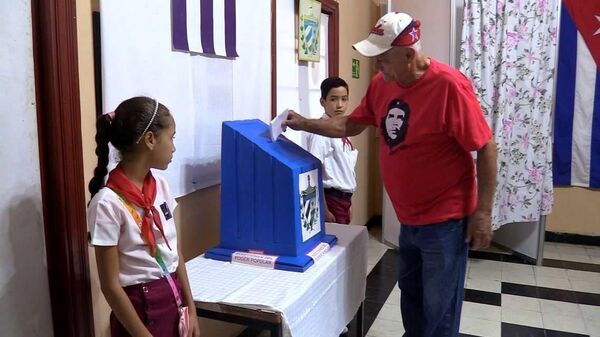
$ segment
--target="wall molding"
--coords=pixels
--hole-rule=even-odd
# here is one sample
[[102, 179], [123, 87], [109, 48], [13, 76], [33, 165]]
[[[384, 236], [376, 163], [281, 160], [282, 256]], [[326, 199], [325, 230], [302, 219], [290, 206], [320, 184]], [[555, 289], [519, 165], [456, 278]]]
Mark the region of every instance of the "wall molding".
[[600, 236], [585, 235], [579, 234], [565, 233], [546, 231], [545, 234], [545, 240], [548, 242], [553, 242], [574, 244], [594, 246], [600, 246]]

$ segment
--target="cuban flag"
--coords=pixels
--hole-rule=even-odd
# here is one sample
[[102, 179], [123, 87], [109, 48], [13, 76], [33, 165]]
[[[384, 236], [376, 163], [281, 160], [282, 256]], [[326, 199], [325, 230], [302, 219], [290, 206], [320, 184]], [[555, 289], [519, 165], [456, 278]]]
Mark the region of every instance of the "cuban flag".
[[236, 44], [236, 19], [235, 0], [171, 0], [172, 32], [172, 41], [173, 49], [183, 51], [228, 57], [237, 57]]
[[600, 0], [563, 0], [561, 14], [555, 109], [553, 178], [555, 185], [571, 185], [596, 188], [600, 187], [600, 38]]

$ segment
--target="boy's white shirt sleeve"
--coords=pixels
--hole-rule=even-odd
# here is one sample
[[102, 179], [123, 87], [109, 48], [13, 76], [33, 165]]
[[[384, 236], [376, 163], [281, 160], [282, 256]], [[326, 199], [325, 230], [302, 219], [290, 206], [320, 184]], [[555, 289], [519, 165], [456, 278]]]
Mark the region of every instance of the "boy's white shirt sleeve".
[[117, 246], [119, 241], [122, 220], [120, 215], [115, 211], [119, 208], [114, 205], [112, 200], [103, 199], [96, 202], [92, 201], [92, 203], [88, 209], [88, 225], [90, 232], [91, 244], [101, 246]]

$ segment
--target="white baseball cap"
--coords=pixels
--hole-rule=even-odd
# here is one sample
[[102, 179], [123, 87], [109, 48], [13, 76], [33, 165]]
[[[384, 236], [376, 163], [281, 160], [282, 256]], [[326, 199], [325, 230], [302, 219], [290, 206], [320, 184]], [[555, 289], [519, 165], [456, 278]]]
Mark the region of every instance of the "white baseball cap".
[[365, 39], [353, 45], [353, 48], [363, 55], [369, 57], [377, 56], [389, 50], [394, 46], [409, 46], [420, 40], [420, 20], [415, 20], [409, 15], [405, 13], [395, 12], [390, 12], [381, 17], [376, 24], [371, 30], [369, 36]]

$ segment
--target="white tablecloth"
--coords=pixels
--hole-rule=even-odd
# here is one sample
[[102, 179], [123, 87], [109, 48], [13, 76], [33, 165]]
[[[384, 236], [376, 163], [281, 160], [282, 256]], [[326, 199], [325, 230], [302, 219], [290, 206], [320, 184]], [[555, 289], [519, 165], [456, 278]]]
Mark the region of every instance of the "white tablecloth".
[[367, 262], [367, 246], [368, 236], [366, 227], [334, 224], [327, 223], [326, 232], [337, 236], [338, 240], [337, 244], [304, 273], [267, 269], [207, 259], [202, 256], [197, 257], [186, 263], [187, 270], [194, 301], [221, 303], [261, 310], [267, 310], [283, 313], [283, 335], [290, 337], [331, 337], [338, 336], [348, 322], [352, 319], [365, 297]]

